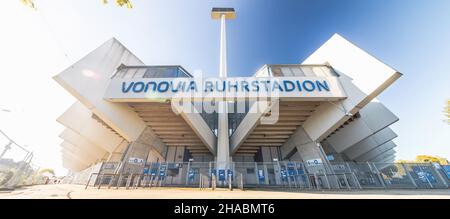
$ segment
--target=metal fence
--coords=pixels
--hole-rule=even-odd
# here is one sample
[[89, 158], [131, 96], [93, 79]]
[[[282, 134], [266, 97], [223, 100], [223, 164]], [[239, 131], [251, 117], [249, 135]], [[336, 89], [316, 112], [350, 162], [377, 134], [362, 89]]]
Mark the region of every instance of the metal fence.
[[45, 180], [43, 176], [39, 174], [39, 167], [32, 163], [33, 157], [33, 153], [25, 147], [18, 144], [3, 132], [0, 129], [0, 189], [13, 189], [18, 186], [38, 184], [43, 183]]
[[214, 188], [218, 187], [243, 189], [248, 188], [281, 188], [319, 190], [327, 189], [336, 190], [367, 189], [449, 189], [450, 177], [450, 166], [437, 164], [411, 163], [407, 164], [389, 163], [355, 163], [351, 162], [331, 163], [328, 167], [324, 164], [308, 165], [302, 162], [280, 161], [278, 162], [233, 162], [225, 165], [214, 162], [182, 162], [148, 163], [132, 168], [127, 167], [130, 163], [110, 162], [102, 163], [86, 171], [91, 174], [82, 173], [83, 177], [78, 177], [79, 180], [72, 183], [82, 184], [98, 188], [116, 188], [123, 187], [129, 189], [137, 188], [166, 187], [183, 187]]

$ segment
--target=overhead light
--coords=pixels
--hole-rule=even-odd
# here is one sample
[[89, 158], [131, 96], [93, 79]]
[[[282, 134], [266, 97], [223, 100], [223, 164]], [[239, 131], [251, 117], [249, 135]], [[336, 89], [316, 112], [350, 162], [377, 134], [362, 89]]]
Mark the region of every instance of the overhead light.
[[224, 15], [225, 15], [225, 19], [235, 19], [236, 17], [236, 13], [234, 9], [235, 8], [213, 8], [211, 12], [211, 18], [214, 19], [221, 19], [221, 16]]

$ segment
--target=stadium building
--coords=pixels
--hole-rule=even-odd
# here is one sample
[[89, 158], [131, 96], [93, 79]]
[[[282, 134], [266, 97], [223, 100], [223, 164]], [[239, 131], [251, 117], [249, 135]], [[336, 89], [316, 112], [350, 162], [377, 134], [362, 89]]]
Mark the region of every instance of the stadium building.
[[283, 175], [293, 168], [291, 162], [301, 162], [301, 167], [294, 163], [297, 174], [303, 168], [312, 174], [330, 173], [335, 171], [334, 163], [392, 163], [395, 159], [395, 144], [393, 140], [398, 135], [389, 127], [400, 119], [376, 98], [403, 75], [337, 34], [333, 36], [307, 58], [299, 63], [283, 64], [266, 64], [250, 77], [227, 77], [225, 20], [235, 18], [234, 9], [213, 9], [212, 18], [221, 21], [221, 55], [220, 74], [216, 78], [195, 77], [181, 66], [147, 66], [115, 38], [109, 40], [54, 77], [55, 81], [78, 100], [56, 120], [67, 128], [61, 133], [63, 165], [74, 173], [83, 173], [94, 168], [115, 173], [146, 173], [151, 175], [170, 176], [181, 184], [187, 183], [196, 174], [202, 174], [201, 166], [195, 171], [194, 165], [208, 165], [206, 175], [216, 175], [220, 181], [239, 174], [247, 183], [261, 181], [268, 183], [282, 181]]

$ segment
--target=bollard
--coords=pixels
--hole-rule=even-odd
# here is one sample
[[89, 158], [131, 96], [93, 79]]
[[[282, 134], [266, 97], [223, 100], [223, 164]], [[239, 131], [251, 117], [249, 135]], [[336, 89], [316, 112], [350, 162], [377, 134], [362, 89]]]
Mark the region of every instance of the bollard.
[[240, 188], [243, 192], [244, 189], [243, 180], [243, 175], [241, 172], [240, 177]]
[[212, 190], [215, 190], [216, 188], [216, 179], [215, 175], [212, 175], [212, 183], [211, 187], [212, 185]]

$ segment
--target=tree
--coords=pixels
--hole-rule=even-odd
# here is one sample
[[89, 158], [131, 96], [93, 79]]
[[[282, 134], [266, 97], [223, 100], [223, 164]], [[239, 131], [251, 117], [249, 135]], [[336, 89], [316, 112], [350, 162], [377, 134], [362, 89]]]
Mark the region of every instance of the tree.
[[450, 98], [448, 101], [447, 99], [446, 105], [444, 109], [444, 114], [446, 118], [446, 121], [449, 125], [450, 123]]
[[44, 169], [40, 169], [38, 172], [38, 174], [42, 175], [46, 173], [48, 173], [52, 175], [55, 175], [55, 173], [53, 169], [47, 168], [42, 168]]
[[[130, 9], [133, 8], [133, 4], [132, 6], [131, 0], [115, 0], [116, 4], [121, 7], [125, 6]], [[35, 10], [37, 10], [36, 3], [35, 5], [35, 0], [20, 0], [24, 5], [31, 8]], [[101, 1], [103, 4], [107, 4], [108, 2], [108, 0], [101, 0]]]
[[[132, 4], [130, 0], [116, 0], [117, 5], [121, 7], [125, 6], [130, 9], [133, 8]], [[103, 4], [107, 4], [108, 2], [108, 0], [102, 0]]]
[[27, 6], [31, 8], [36, 10], [35, 3], [34, 5], [34, 0], [21, 0], [22, 3]]

